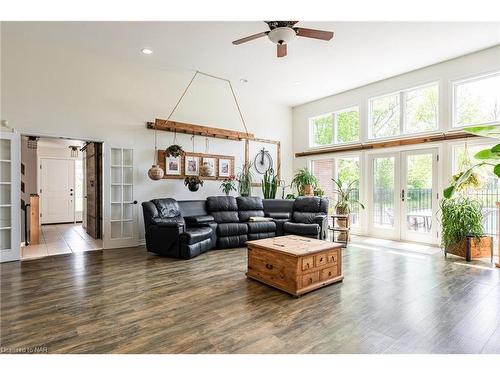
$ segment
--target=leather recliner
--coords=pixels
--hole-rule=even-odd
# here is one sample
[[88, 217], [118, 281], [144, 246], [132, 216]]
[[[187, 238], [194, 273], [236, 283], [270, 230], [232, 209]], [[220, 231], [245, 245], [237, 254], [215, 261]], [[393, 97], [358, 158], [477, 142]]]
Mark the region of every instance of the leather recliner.
[[324, 239], [327, 237], [328, 225], [328, 218], [327, 214], [328, 208], [328, 200], [324, 198], [314, 197], [297, 197], [293, 204], [292, 220], [284, 222], [283, 229], [285, 235], [292, 234], [320, 239]]
[[264, 210], [263, 199], [256, 197], [238, 197], [236, 198], [238, 209], [239, 222], [246, 223], [248, 230], [248, 240], [254, 240], [272, 237], [276, 237], [276, 223], [273, 221], [250, 221], [250, 218], [255, 217], [265, 217]]
[[236, 198], [232, 196], [216, 196], [207, 198], [207, 210], [217, 224], [217, 240], [216, 247], [221, 248], [242, 247], [248, 239], [248, 227], [246, 223], [240, 223]]
[[147, 250], [163, 256], [185, 259], [189, 259], [198, 255], [210, 249], [213, 245], [212, 235], [213, 229], [209, 224], [214, 220], [209, 217], [201, 220], [195, 225], [186, 222], [180, 211], [179, 204], [175, 199], [167, 198], [163, 199], [155, 199], [151, 201], [142, 203], [145, 226], [145, 233]]

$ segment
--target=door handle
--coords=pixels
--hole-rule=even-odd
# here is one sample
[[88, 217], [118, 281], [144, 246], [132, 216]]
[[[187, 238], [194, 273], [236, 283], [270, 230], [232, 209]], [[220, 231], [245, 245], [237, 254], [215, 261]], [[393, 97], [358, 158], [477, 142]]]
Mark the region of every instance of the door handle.
[[134, 205], [138, 203], [137, 199], [136, 201], [135, 199], [133, 202]]
[[405, 191], [406, 190], [402, 189], [401, 196], [402, 201], [406, 200], [405, 199]]

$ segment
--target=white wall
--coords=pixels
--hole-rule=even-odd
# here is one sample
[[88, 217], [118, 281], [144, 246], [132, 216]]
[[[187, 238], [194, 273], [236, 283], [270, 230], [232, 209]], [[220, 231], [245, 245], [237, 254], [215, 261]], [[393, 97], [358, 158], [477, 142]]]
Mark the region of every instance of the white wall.
[[[440, 131], [450, 131], [452, 121], [451, 108], [451, 81], [500, 70], [500, 45], [491, 48], [397, 76], [351, 90], [298, 106], [293, 108], [293, 153], [310, 150], [309, 144], [308, 123], [309, 118], [322, 114], [359, 105], [360, 118], [361, 141], [367, 141], [368, 111], [368, 100], [372, 97], [420, 85], [426, 83], [438, 81], [440, 93], [439, 100], [439, 119]], [[308, 157], [294, 158], [294, 169], [307, 165]]]
[[[174, 197], [178, 199], [197, 199], [221, 194], [219, 188], [220, 182], [207, 181], [198, 193], [190, 193], [180, 180], [150, 181], [146, 174], [153, 161], [153, 131], [146, 129], [145, 123], [156, 118], [166, 118], [192, 76], [192, 72], [173, 68], [147, 68], [140, 65], [106, 58], [79, 50], [72, 50], [53, 44], [30, 39], [26, 36], [9, 32], [8, 26], [3, 23], [1, 37], [1, 98], [1, 120], [8, 120], [9, 124], [23, 134], [43, 134], [85, 140], [105, 141], [106, 145], [131, 146], [135, 149], [136, 181], [135, 197], [139, 202], [158, 197]], [[194, 83], [192, 88], [174, 116], [174, 120], [243, 131], [238, 113], [226, 84], [203, 77]], [[292, 170], [291, 159], [292, 149], [291, 108], [263, 101], [259, 97], [237, 86], [236, 90], [248, 129], [258, 137], [282, 141], [282, 175], [289, 182]], [[242, 164], [244, 156], [244, 143], [210, 138], [210, 153], [235, 155], [237, 166]], [[173, 133], [158, 132], [158, 148], [164, 148], [172, 143]], [[188, 152], [192, 150], [190, 135], [177, 135], [178, 141]], [[204, 138], [196, 137], [195, 152], [205, 152]], [[139, 211], [139, 237], [143, 239], [142, 215]]]

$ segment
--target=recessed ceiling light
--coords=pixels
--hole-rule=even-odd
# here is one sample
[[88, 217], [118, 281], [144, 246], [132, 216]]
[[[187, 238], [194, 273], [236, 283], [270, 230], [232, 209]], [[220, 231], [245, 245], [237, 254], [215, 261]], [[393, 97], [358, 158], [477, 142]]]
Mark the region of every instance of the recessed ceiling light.
[[144, 48], [140, 51], [144, 54], [149, 55], [153, 53], [153, 51], [152, 50], [147, 48]]
[[240, 84], [241, 83], [245, 84], [248, 83], [248, 80], [243, 78], [241, 78], [240, 80]]

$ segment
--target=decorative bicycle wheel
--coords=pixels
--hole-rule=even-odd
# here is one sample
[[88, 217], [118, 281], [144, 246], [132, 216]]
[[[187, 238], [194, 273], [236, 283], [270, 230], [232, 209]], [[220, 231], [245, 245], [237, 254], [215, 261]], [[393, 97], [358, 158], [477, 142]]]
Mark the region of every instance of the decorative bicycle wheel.
[[264, 174], [268, 170], [273, 168], [273, 160], [269, 152], [263, 148], [263, 149], [258, 152], [254, 159], [254, 166], [256, 171], [260, 174]]

